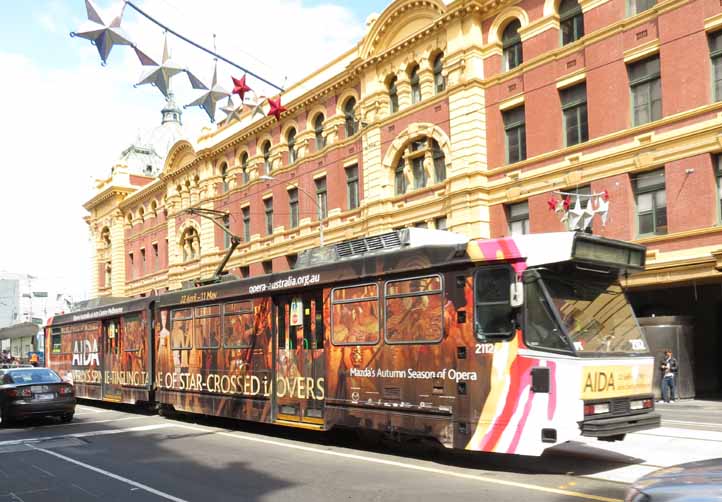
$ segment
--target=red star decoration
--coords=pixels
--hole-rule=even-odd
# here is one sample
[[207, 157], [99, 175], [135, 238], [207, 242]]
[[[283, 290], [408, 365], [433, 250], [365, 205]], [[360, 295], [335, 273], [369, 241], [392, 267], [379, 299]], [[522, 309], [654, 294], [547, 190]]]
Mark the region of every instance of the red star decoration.
[[563, 201], [563, 206], [565, 211], [568, 211], [571, 205], [572, 201], [570, 196], [568, 194]]
[[278, 122], [280, 119], [280, 115], [287, 110], [281, 103], [281, 99], [280, 95], [277, 99], [269, 98], [268, 99], [269, 104], [270, 108], [266, 116], [274, 116]]
[[231, 76], [234, 85], [232, 93], [238, 95], [243, 103], [246, 92], [252, 90], [246, 83], [246, 74], [241, 79], [237, 79]]
[[602, 195], [602, 198], [605, 202], [609, 200], [610, 199], [609, 194], [607, 190], [604, 190], [601, 195]]
[[547, 202], [550, 211], [555, 211], [557, 207], [558, 202], [557, 201], [554, 197], [551, 197]]

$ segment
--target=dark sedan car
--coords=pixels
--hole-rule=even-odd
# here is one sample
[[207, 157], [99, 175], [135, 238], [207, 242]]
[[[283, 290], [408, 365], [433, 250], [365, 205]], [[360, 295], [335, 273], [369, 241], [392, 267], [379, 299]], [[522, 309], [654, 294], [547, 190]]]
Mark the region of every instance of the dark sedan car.
[[683, 502], [722, 501], [722, 458], [688, 463], [670, 467], [655, 471], [637, 480], [628, 490], [625, 498], [625, 502]]
[[69, 422], [73, 419], [76, 402], [73, 386], [69, 383], [63, 381], [55, 371], [47, 368], [23, 367], [0, 369], [0, 425], [19, 419], [41, 416], [59, 416], [63, 422]]

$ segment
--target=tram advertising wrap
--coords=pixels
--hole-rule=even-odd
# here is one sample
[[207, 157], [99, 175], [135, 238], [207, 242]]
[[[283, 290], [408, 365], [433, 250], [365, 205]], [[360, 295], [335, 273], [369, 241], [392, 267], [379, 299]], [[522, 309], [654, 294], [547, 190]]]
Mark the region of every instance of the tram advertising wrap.
[[[323, 430], [336, 427], [369, 429], [395, 437], [424, 436], [450, 448], [532, 455], [581, 435], [620, 441], [626, 433], [659, 426], [652, 398], [653, 360], [617, 276], [643, 268], [644, 247], [570, 232], [476, 241], [448, 232], [408, 229], [336, 249], [368, 249], [357, 256], [329, 259], [329, 250], [299, 257], [299, 270], [221, 283], [115, 304], [111, 307], [56, 318], [47, 329], [48, 364], [75, 382], [85, 398], [129, 402], [151, 402], [163, 412], [188, 412]], [[389, 242], [390, 248], [378, 248], [378, 242]]]

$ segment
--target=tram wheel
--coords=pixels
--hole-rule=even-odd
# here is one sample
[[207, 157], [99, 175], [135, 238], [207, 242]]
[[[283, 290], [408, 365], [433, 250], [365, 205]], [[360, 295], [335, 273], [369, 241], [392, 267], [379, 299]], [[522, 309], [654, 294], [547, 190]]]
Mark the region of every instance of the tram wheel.
[[172, 406], [168, 405], [160, 404], [158, 410], [158, 414], [163, 417], [166, 418], [172, 418], [176, 416], [176, 414], [175, 410]]

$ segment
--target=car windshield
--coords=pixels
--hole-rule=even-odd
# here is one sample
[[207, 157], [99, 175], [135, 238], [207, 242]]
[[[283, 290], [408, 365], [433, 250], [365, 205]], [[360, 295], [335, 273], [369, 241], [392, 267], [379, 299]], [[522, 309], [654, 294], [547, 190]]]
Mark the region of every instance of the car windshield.
[[28, 369], [26, 370], [11, 370], [6, 373], [5, 378], [9, 377], [12, 383], [19, 384], [37, 384], [60, 383], [61, 381], [60, 377], [53, 371], [48, 369]]
[[561, 320], [565, 332], [575, 351], [580, 355], [587, 353], [624, 353], [645, 354], [649, 351], [632, 309], [619, 283], [615, 281], [600, 281], [594, 277], [561, 275], [542, 270], [541, 276], [551, 301]]

